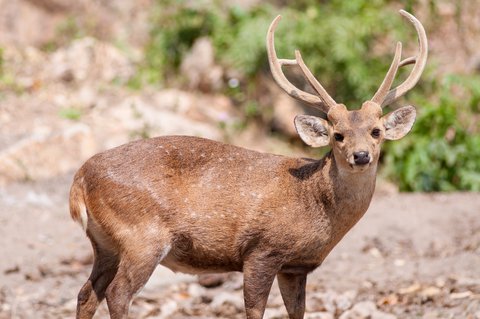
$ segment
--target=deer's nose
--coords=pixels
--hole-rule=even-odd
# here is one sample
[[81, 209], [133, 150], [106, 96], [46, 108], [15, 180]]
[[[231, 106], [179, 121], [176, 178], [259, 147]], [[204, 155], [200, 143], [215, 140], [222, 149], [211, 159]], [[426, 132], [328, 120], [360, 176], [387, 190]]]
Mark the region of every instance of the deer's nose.
[[353, 155], [355, 164], [360, 165], [364, 165], [369, 163], [370, 161], [370, 157], [368, 152], [366, 151], [361, 151], [359, 152], [354, 152]]

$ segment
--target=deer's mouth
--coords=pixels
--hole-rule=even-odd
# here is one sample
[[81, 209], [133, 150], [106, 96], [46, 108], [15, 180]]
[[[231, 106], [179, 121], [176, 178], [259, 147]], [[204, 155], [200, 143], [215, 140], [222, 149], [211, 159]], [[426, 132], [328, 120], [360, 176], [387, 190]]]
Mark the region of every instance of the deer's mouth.
[[350, 168], [355, 172], [363, 172], [370, 168], [371, 164], [371, 161], [365, 164], [355, 164], [349, 163]]

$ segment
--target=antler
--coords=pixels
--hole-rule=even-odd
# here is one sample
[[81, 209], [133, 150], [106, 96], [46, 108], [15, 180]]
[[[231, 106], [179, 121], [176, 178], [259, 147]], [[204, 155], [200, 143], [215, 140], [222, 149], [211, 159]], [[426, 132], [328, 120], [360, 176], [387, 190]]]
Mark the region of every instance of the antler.
[[392, 85], [399, 67], [400, 61], [401, 56], [402, 46], [401, 42], [397, 42], [396, 50], [395, 53], [394, 58], [390, 67], [382, 83], [377, 91], [371, 101], [381, 105], [385, 99]]
[[[274, 79], [281, 88], [291, 96], [296, 99], [317, 108], [326, 113], [328, 113], [330, 108], [337, 104], [321, 85], [304, 63], [302, 58], [298, 50], [295, 52], [296, 56], [296, 60], [286, 59], [278, 59], [274, 45], [274, 32], [281, 18], [280, 14], [272, 21], [267, 34], [267, 51], [270, 68]], [[298, 65], [302, 71], [304, 77], [314, 89], [317, 92], [318, 96], [301, 90], [296, 87], [287, 79], [283, 73], [282, 68], [285, 65]]]
[[[414, 26], [417, 32], [419, 41], [419, 51], [417, 55], [412, 57], [407, 58], [399, 62], [401, 50], [401, 45], [399, 53], [399, 44], [397, 44], [397, 50], [391, 66], [381, 86], [372, 99], [372, 101], [377, 103], [383, 107], [390, 104], [405, 94], [416, 85], [425, 67], [428, 54], [428, 43], [425, 31], [423, 25], [411, 14], [403, 10], [400, 10], [400, 14], [408, 19]], [[395, 74], [398, 68], [415, 62], [415, 64], [410, 74], [404, 82], [392, 90], [390, 88], [393, 82]]]
[[[295, 51], [296, 60], [288, 59], [278, 59], [274, 45], [274, 32], [281, 18], [280, 14], [272, 21], [267, 34], [267, 50], [268, 58], [272, 74], [278, 85], [292, 97], [319, 109], [326, 113], [337, 104], [313, 75], [305, 64], [299, 51]], [[414, 26], [417, 32], [419, 41], [419, 51], [417, 55], [401, 60], [401, 54], [402, 46], [400, 42], [397, 43], [395, 55], [392, 63], [381, 85], [371, 100], [383, 107], [393, 102], [405, 94], [416, 85], [425, 67], [428, 54], [428, 44], [426, 34], [423, 25], [412, 15], [404, 10], [400, 10], [400, 14], [407, 18]], [[314, 95], [299, 89], [289, 82], [283, 73], [282, 68], [285, 65], [295, 65], [299, 66], [305, 78], [319, 96]], [[405, 81], [394, 89], [390, 89], [396, 75], [398, 68], [410, 64], [415, 64], [410, 74]]]

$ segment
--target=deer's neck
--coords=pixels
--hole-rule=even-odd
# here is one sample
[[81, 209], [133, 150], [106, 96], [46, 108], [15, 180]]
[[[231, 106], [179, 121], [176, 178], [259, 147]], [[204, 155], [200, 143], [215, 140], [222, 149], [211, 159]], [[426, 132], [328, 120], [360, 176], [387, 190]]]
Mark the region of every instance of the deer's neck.
[[333, 151], [326, 155], [318, 172], [313, 177], [310, 193], [314, 196], [319, 210], [324, 212], [328, 211], [332, 222], [336, 224], [346, 232], [361, 218], [368, 208], [374, 192], [375, 187], [377, 164], [373, 163], [366, 171], [358, 173], [343, 169], [337, 166], [333, 153]]

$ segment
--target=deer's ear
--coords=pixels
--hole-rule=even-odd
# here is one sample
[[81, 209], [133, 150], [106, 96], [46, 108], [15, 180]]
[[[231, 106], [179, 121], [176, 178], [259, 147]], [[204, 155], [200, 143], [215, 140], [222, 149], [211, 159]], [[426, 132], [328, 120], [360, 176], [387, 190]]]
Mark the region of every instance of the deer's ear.
[[396, 140], [400, 139], [406, 135], [411, 129], [415, 121], [416, 115], [416, 109], [412, 106], [407, 106], [398, 109], [386, 115], [382, 118], [385, 129], [385, 139], [390, 140]]
[[329, 140], [328, 129], [329, 125], [327, 121], [317, 117], [305, 115], [297, 115], [294, 121], [295, 127], [299, 135], [304, 142], [309, 145], [313, 147], [320, 147], [325, 146], [329, 144]]

